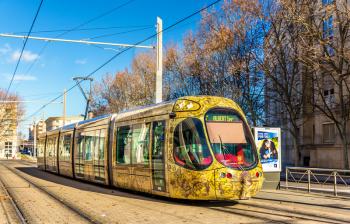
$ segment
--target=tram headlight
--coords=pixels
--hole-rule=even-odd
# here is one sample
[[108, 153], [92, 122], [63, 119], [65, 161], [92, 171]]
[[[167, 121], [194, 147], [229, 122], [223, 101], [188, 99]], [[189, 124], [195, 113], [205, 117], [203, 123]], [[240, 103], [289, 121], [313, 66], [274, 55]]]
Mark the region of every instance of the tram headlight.
[[230, 173], [227, 173], [226, 176], [229, 180], [230, 179], [234, 176]]
[[191, 111], [195, 111], [200, 109], [200, 104], [194, 101], [185, 99], [180, 99], [178, 100], [177, 100], [174, 106], [173, 111], [176, 112]]

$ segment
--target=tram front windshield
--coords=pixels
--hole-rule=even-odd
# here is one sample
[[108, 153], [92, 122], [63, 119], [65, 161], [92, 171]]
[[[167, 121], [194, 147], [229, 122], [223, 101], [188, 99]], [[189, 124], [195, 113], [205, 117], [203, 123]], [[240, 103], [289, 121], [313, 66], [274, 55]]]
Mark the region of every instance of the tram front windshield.
[[206, 125], [210, 142], [216, 159], [222, 164], [227, 167], [240, 169], [250, 167], [256, 163], [256, 152], [251, 138], [248, 132], [248, 128], [242, 120], [237, 114], [230, 110], [224, 109], [216, 109], [208, 112], [205, 117]]

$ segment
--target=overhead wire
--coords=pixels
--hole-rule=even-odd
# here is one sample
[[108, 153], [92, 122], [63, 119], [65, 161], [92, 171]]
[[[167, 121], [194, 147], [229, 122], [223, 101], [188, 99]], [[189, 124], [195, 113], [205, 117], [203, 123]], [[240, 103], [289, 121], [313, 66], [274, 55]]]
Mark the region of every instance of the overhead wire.
[[[192, 17], [200, 13], [213, 6], [223, 0], [217, 0], [206, 6], [179, 20], [160, 31], [142, 40], [137, 42], [132, 45], [138, 45], [155, 37], [159, 34], [159, 33], [164, 32], [187, 20]], [[88, 78], [95, 74], [97, 72], [116, 58], [120, 55], [129, 50], [133, 48], [134, 48], [134, 46], [130, 46], [121, 51], [117, 53], [99, 66], [86, 76]], [[47, 106], [55, 101], [64, 95], [60, 93], [60, 95], [52, 99], [52, 100], [45, 104], [24, 120], [26, 120], [34, 116]], [[83, 80], [77, 82], [77, 83], [66, 90], [66, 93], [70, 92], [73, 89], [80, 84]]]
[[[69, 31], [70, 32], [81, 31], [85, 31], [102, 30], [121, 29], [140, 28], [151, 27], [151, 25], [129, 25], [127, 26], [119, 26], [101, 27], [82, 28], [74, 29], [75, 30], [67, 29], [62, 29], [48, 30], [44, 30], [32, 31], [32, 34], [37, 33], [35, 34], [44, 33], [52, 33], [61, 32], [65, 32]], [[15, 31], [17, 32], [11, 32], [8, 34], [15, 34], [15, 35], [27, 33], [28, 32], [19, 31]]]
[[29, 37], [31, 33], [33, 28], [36, 21], [41, 8], [44, 0], [41, 0], [41, 1], [37, 10], [34, 18], [32, 22], [28, 33], [24, 41], [24, 43], [22, 47], [21, 52], [18, 59], [16, 64], [15, 69], [12, 75], [11, 80], [8, 87], [6, 91], [5, 97], [5, 101], [6, 100], [11, 87], [18, 69], [18, 67], [20, 63], [23, 53], [28, 41], [28, 37]]
[[94, 37], [83, 39], [86, 40], [91, 40], [105, 37], [109, 37], [122, 34], [131, 33], [140, 31], [150, 29], [154, 27], [155, 26], [149, 26], [151, 27], [146, 27], [142, 28], [134, 29], [126, 31], [113, 33], [100, 35]]
[[[88, 24], [104, 17], [125, 6], [137, 0], [129, 0], [125, 2], [103, 13], [90, 19], [89, 20], [78, 25], [70, 29], [65, 30], [64, 32], [54, 37], [56, 38], [60, 37], [66, 34], [74, 31], [79, 29], [84, 26]], [[25, 75], [26, 75], [30, 72], [33, 67], [37, 62], [40, 57], [46, 49], [48, 46], [50, 42], [46, 42], [39, 52], [37, 57], [36, 58], [30, 65], [26, 71]]]

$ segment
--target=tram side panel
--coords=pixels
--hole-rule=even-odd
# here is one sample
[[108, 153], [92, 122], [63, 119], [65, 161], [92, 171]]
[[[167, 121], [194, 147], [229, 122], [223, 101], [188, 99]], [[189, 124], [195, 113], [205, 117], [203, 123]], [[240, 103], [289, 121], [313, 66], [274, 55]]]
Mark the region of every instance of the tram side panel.
[[52, 172], [57, 173], [57, 154], [58, 138], [58, 134], [54, 134], [54, 135], [47, 136], [46, 152], [45, 157], [45, 161], [46, 167], [44, 168], [48, 171]]
[[102, 127], [77, 129], [75, 133], [74, 164], [75, 178], [104, 184], [108, 184], [107, 161], [107, 147], [108, 143], [107, 132], [107, 125]]
[[37, 152], [37, 165], [39, 169], [44, 170], [45, 168], [45, 156], [44, 158], [45, 152], [45, 144], [46, 136], [42, 137], [39, 137], [38, 142], [37, 149], [38, 147]]
[[[127, 122], [123, 122], [118, 124], [116, 128], [116, 140], [114, 145], [115, 147], [115, 158], [113, 155], [114, 162], [113, 171], [114, 185], [121, 188], [137, 190], [138, 191], [150, 192], [150, 181], [149, 174], [148, 155], [147, 157], [143, 155], [143, 151], [139, 153], [137, 160], [136, 158], [136, 153], [132, 154], [132, 150], [139, 146], [137, 145], [139, 135], [141, 134], [141, 128], [144, 133], [142, 138], [143, 143], [142, 150], [147, 149], [149, 144], [149, 138], [145, 136], [149, 136], [149, 125], [144, 124], [142, 129], [142, 124], [138, 124]], [[141, 176], [136, 176], [137, 173]], [[135, 158], [132, 158], [134, 154]]]
[[111, 144], [113, 144], [112, 168], [113, 172], [113, 185], [117, 187], [136, 190], [137, 191], [145, 192], [162, 195], [166, 194], [165, 166], [164, 162], [166, 133], [165, 131], [166, 117], [148, 118], [146, 117], [141, 119], [129, 121], [120, 121], [115, 124], [115, 132]]
[[217, 168], [210, 151], [208, 147], [206, 147], [206, 140], [202, 123], [199, 118], [185, 116], [182, 118], [171, 120], [169, 135], [171, 136], [168, 145], [167, 165], [168, 169], [169, 189], [170, 197], [176, 198], [196, 200], [215, 200], [216, 196], [214, 174], [214, 169]]

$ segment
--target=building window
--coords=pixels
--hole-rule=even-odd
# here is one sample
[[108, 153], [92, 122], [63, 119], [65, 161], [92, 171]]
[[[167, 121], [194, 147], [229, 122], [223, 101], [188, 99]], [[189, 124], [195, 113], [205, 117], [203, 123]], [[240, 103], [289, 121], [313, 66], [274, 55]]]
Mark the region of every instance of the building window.
[[323, 95], [325, 107], [334, 108], [335, 106], [335, 99], [334, 82], [333, 78], [331, 75], [327, 74], [328, 75], [324, 75], [323, 80]]
[[323, 143], [334, 143], [335, 141], [335, 127], [334, 123], [325, 123], [327, 124], [323, 124]]
[[5, 142], [5, 156], [8, 157], [12, 157], [12, 151], [13, 143], [11, 142]]
[[5, 149], [7, 150], [12, 149], [13, 143], [11, 142], [5, 142]]
[[334, 89], [332, 88], [333, 89], [324, 90], [324, 97], [325, 103], [328, 107], [333, 108], [335, 104], [335, 100]]
[[334, 49], [331, 45], [331, 43], [333, 39], [334, 35], [333, 24], [333, 16], [329, 16], [328, 18], [323, 21], [323, 39], [327, 42], [325, 48], [325, 54], [331, 56], [335, 55], [334, 54]]
[[13, 130], [5, 130], [4, 135], [5, 136], [12, 136], [13, 134]]
[[5, 126], [6, 125], [10, 125], [11, 124], [11, 120], [9, 119], [5, 119], [0, 123], [3, 123], [1, 124]]
[[322, 5], [324, 6], [329, 5], [333, 3], [333, 0], [322, 0]]

